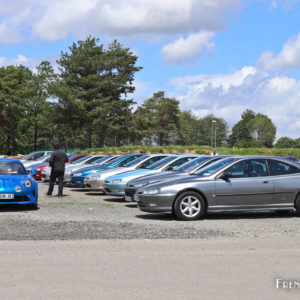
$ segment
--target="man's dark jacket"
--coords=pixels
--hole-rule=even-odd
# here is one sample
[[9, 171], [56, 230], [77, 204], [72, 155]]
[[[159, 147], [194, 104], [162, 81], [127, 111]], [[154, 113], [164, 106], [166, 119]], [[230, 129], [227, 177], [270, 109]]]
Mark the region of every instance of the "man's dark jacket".
[[52, 170], [56, 171], [60, 171], [64, 172], [65, 168], [65, 163], [68, 162], [68, 157], [65, 152], [64, 152], [60, 150], [54, 150], [51, 155], [49, 162], [50, 167], [52, 167]]

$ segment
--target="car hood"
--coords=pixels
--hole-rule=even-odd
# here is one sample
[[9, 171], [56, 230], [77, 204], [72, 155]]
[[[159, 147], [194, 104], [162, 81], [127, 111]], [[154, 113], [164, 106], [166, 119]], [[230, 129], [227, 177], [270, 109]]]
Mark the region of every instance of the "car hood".
[[189, 183], [192, 184], [196, 182], [198, 183], [202, 181], [205, 182], [213, 180], [215, 180], [211, 177], [205, 177], [194, 175], [190, 175], [189, 173], [185, 173], [180, 176], [174, 177], [169, 180], [162, 181], [154, 183], [151, 183], [140, 188], [139, 189], [138, 191], [141, 191], [151, 189], [156, 189], [174, 185], [175, 186], [179, 186], [177, 185]]
[[132, 180], [128, 183], [128, 186], [133, 186], [136, 184], [147, 184], [149, 183], [162, 181], [175, 177], [180, 176], [184, 173], [181, 173], [173, 171], [167, 171], [165, 172], [160, 172], [157, 174], [155, 174], [145, 175], [136, 179]]
[[132, 168], [118, 167], [115, 168], [112, 168], [104, 170], [102, 170], [98, 172], [94, 173], [91, 175], [88, 176], [92, 176], [101, 175], [100, 181], [110, 176], [114, 176], [114, 175], [127, 172], [132, 170]]
[[156, 170], [150, 170], [140, 169], [142, 170], [137, 170], [126, 172], [120, 174], [114, 175], [116, 176], [111, 176], [106, 179], [106, 181], [110, 181], [116, 179], [122, 179], [122, 181], [123, 183], [145, 175], [148, 174], [152, 174], [160, 172]]
[[0, 193], [2, 193], [4, 192], [8, 189], [14, 188], [18, 185], [22, 185], [27, 179], [33, 181], [32, 177], [31, 177], [27, 175], [1, 175], [0, 178]]

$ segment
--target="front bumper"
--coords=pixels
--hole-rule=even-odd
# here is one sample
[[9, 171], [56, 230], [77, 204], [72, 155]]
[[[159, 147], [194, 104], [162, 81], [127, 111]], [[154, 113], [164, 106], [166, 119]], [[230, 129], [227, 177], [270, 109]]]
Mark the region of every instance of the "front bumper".
[[104, 190], [107, 195], [118, 196], [124, 197], [125, 195], [125, 184], [117, 184], [103, 183]]
[[81, 187], [85, 187], [84, 180], [85, 176], [72, 176], [71, 179], [71, 183], [75, 186]]
[[38, 193], [37, 189], [31, 189], [29, 190], [23, 191], [19, 193], [17, 193], [14, 191], [5, 191], [5, 194], [14, 194], [14, 199], [0, 199], [0, 205], [10, 205], [14, 204], [21, 205], [33, 205], [37, 204], [38, 194]]
[[137, 206], [141, 211], [153, 213], [160, 212], [172, 212], [173, 203], [175, 199], [175, 195], [165, 195], [161, 194], [151, 195], [135, 194], [134, 198], [137, 203]]
[[102, 181], [100, 179], [96, 179], [90, 178], [88, 175], [84, 180], [84, 184], [87, 189], [90, 190], [98, 190], [103, 191], [104, 188], [103, 185]]

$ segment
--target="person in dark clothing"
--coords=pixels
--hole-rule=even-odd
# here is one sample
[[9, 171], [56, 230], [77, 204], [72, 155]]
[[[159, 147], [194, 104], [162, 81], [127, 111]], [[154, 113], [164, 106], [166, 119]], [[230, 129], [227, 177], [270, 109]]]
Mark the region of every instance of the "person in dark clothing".
[[58, 197], [62, 197], [63, 195], [63, 184], [65, 168], [65, 163], [68, 162], [68, 157], [65, 152], [61, 151], [59, 146], [60, 145], [56, 144], [54, 146], [54, 150], [51, 155], [49, 162], [49, 164], [52, 169], [51, 168], [50, 181], [49, 188], [47, 194], [49, 196], [51, 196], [53, 191], [54, 185], [56, 181], [57, 178], [58, 180]]

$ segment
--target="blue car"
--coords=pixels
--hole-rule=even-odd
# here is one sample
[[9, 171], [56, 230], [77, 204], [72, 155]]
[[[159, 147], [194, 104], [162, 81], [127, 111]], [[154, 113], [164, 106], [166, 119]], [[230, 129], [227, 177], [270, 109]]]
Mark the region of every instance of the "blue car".
[[33, 209], [37, 208], [38, 200], [38, 187], [37, 183], [27, 172], [25, 168], [22, 163], [18, 160], [14, 159], [0, 159], [0, 204], [13, 204], [24, 205], [28, 207]]
[[139, 169], [122, 173], [106, 178], [103, 183], [105, 193], [109, 195], [115, 196], [119, 196], [124, 197], [125, 195], [125, 188], [128, 181], [144, 176], [149, 175], [156, 174], [162, 172], [168, 171], [175, 170], [180, 166], [185, 163], [198, 157], [200, 155], [185, 154], [181, 155], [176, 155], [170, 156], [155, 163], [151, 165], [144, 169]]
[[93, 173], [103, 170], [116, 167], [120, 167], [130, 162], [143, 155], [145, 155], [144, 153], [140, 153], [138, 154], [129, 154], [123, 155], [112, 160], [105, 164], [97, 166], [86, 168], [84, 168], [77, 170], [73, 173], [71, 173], [71, 182], [74, 186], [85, 187], [84, 180], [85, 177], [90, 174]]

